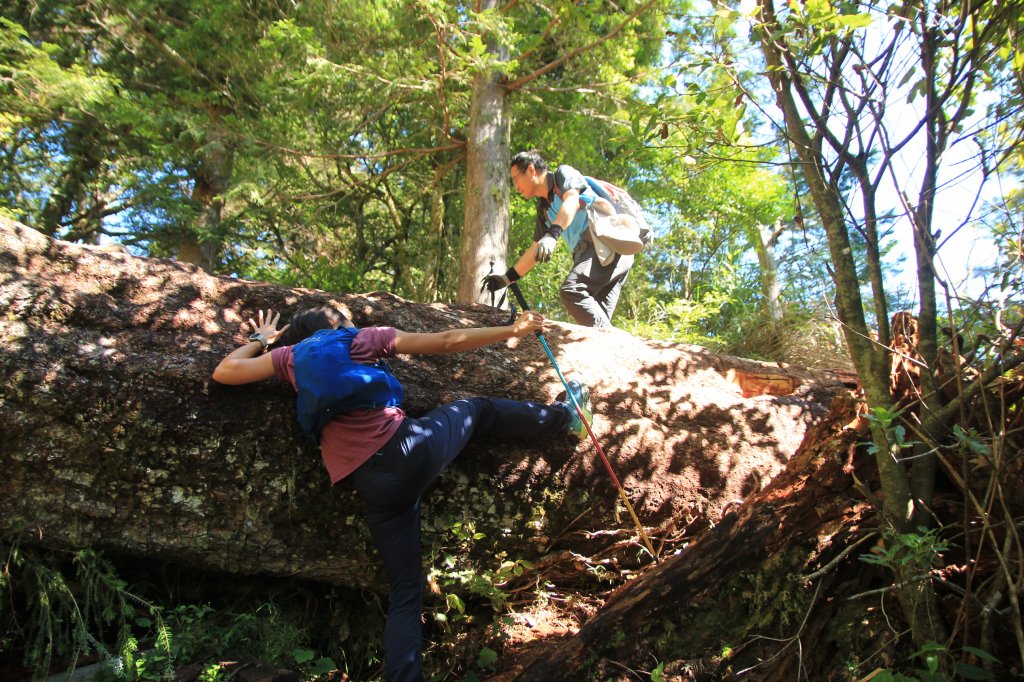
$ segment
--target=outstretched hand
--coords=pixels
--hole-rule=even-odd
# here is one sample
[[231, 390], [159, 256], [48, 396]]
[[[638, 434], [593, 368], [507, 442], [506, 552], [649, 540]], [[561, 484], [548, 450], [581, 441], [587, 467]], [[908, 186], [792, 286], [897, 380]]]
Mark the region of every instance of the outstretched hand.
[[543, 332], [543, 327], [545, 321], [543, 315], [534, 311], [524, 311], [518, 315], [513, 325], [513, 332], [515, 336], [520, 337], [524, 336], [532, 332]]
[[489, 291], [493, 293], [503, 289], [509, 286], [510, 282], [509, 278], [503, 274], [489, 274], [483, 278], [483, 286]]
[[268, 344], [272, 344], [291, 325], [286, 325], [278, 331], [277, 326], [280, 319], [280, 313], [274, 313], [272, 309], [267, 309], [266, 311], [258, 310], [257, 321], [250, 318], [248, 322], [254, 332], [262, 334], [266, 340]]

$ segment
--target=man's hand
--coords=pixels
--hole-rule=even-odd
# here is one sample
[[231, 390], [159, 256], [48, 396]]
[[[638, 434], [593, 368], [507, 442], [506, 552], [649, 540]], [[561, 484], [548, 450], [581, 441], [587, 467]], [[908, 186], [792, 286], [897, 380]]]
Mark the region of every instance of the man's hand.
[[524, 311], [518, 315], [513, 325], [513, 334], [518, 337], [524, 336], [532, 332], [543, 332], [544, 317], [541, 314], [533, 311]]
[[535, 258], [537, 262], [548, 262], [553, 254], [556, 244], [556, 238], [546, 233], [545, 236], [538, 241]]
[[489, 274], [484, 279], [484, 284], [488, 291], [492, 292], [492, 293], [508, 287], [511, 282], [504, 274]]
[[513, 267], [509, 267], [504, 274], [488, 274], [483, 280], [484, 286], [491, 292], [495, 292], [507, 287], [513, 282], [517, 281], [520, 277], [519, 273]]
[[258, 322], [251, 318], [247, 321], [254, 333], [262, 334], [268, 344], [272, 344], [290, 325], [287, 325], [278, 331], [277, 327], [280, 317], [280, 313], [274, 313], [271, 309], [267, 309], [265, 313], [261, 309], [258, 313]]

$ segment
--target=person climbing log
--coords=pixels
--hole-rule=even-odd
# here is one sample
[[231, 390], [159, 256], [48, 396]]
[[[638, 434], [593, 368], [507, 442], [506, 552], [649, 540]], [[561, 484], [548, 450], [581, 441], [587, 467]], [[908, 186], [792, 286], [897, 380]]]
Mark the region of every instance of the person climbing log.
[[477, 396], [444, 404], [417, 418], [408, 417], [401, 407], [404, 390], [383, 360], [398, 354], [431, 355], [465, 351], [543, 330], [544, 317], [534, 312], [522, 312], [510, 326], [458, 329], [434, 333], [411, 333], [388, 326], [356, 328], [347, 317], [331, 305], [298, 311], [287, 326], [279, 329], [280, 314], [268, 309], [247, 322], [253, 331], [248, 343], [227, 354], [213, 372], [214, 381], [235, 386], [274, 378], [291, 384], [297, 391], [298, 419], [305, 432], [320, 443], [322, 457], [332, 484], [349, 480], [365, 506], [369, 529], [388, 574], [390, 589], [385, 635], [385, 678], [390, 681], [422, 680], [422, 626], [421, 622], [423, 575], [420, 546], [420, 506], [422, 494], [452, 462], [472, 438], [486, 433], [529, 438], [567, 434], [581, 441], [588, 433], [571, 401], [583, 406], [583, 416], [590, 420], [589, 388], [577, 382], [569, 382], [574, 394], [567, 402], [547, 404]]

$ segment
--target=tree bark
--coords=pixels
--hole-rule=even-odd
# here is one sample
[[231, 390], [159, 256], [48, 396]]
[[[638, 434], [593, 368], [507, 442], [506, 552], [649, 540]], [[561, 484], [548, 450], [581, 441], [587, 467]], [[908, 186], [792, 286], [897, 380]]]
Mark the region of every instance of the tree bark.
[[[295, 421], [292, 388], [272, 382], [240, 387], [218, 386], [209, 376], [222, 357], [245, 340], [244, 321], [263, 308], [281, 310], [285, 319], [298, 308], [332, 302], [348, 310], [358, 326], [389, 325], [418, 332], [495, 323], [494, 310], [478, 305], [418, 305], [381, 292], [341, 296], [208, 275], [199, 268], [175, 261], [134, 258], [119, 250], [60, 242], [0, 217], [0, 469], [0, 534], [54, 547], [87, 548], [235, 573], [295, 576], [342, 585], [382, 587], [357, 497], [344, 484], [332, 490], [316, 450], [305, 442]], [[590, 384], [597, 415], [594, 428], [640, 518], [652, 535], [681, 516], [711, 521], [776, 474], [841, 385], [833, 376], [712, 354], [697, 347], [644, 341], [617, 330], [603, 331], [552, 323], [545, 334], [563, 372]], [[471, 444], [424, 502], [424, 545], [448, 533], [445, 520], [471, 518], [484, 536], [475, 548], [525, 559], [576, 547], [589, 530], [631, 527], [618, 510], [615, 490], [591, 446], [560, 437], [534, 442], [482, 438]], [[406, 410], [414, 417], [441, 403], [476, 394], [551, 401], [562, 387], [540, 343], [530, 337], [454, 356], [395, 359], [391, 365], [406, 387]], [[746, 398], [725, 376], [731, 370], [775, 374], [792, 382], [789, 395]]]
[[178, 245], [178, 260], [197, 265], [211, 273], [216, 266], [223, 238], [222, 229], [223, 195], [230, 186], [234, 155], [225, 133], [211, 133], [212, 138], [200, 153], [200, 158], [193, 176], [194, 185], [191, 199], [198, 212], [193, 230], [181, 238]]
[[[497, 74], [487, 71], [476, 74], [473, 83], [467, 158], [464, 222], [460, 253], [460, 272], [457, 298], [458, 302], [486, 302], [487, 293], [480, 291], [481, 281], [493, 267], [495, 272], [505, 272], [509, 237], [509, 167], [510, 121], [507, 109], [507, 94]], [[483, 0], [480, 9], [484, 11], [498, 7], [498, 0]], [[492, 46], [489, 51], [496, 52], [501, 60], [507, 60], [506, 49]]]
[[777, 260], [775, 256], [775, 246], [784, 228], [779, 220], [772, 226], [760, 224], [751, 229], [752, 243], [758, 258], [760, 269], [760, 278], [766, 311], [773, 322], [778, 322], [782, 320], [783, 314], [781, 303], [781, 289], [779, 281]]

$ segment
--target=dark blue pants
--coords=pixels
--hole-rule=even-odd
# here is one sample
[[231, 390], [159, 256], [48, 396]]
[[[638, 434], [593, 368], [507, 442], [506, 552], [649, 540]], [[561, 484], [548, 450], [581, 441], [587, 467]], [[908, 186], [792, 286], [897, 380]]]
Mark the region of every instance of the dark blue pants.
[[569, 421], [569, 411], [561, 404], [548, 405], [492, 398], [470, 398], [440, 406], [419, 419], [406, 419], [386, 445], [351, 475], [351, 480], [366, 508], [369, 529], [382, 558], [390, 583], [389, 605], [385, 629], [385, 679], [389, 682], [422, 681], [421, 645], [422, 633], [421, 623], [423, 576], [420, 541], [420, 499], [423, 492], [449, 465], [473, 437], [487, 433], [528, 437], [560, 432]]

